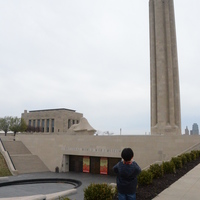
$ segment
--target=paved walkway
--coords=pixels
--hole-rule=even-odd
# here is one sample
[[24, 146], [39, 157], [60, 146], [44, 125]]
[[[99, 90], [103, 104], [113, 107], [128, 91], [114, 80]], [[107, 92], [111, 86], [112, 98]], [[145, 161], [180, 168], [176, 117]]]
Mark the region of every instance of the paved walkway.
[[158, 195], [154, 200], [200, 200], [200, 164], [194, 168], [181, 178], [173, 184]]
[[[83, 200], [84, 198], [84, 194], [83, 190], [91, 183], [115, 183], [115, 179], [117, 179], [113, 176], [110, 176], [97, 174], [79, 173], [67, 172], [69, 173], [59, 173], [47, 172], [43, 172], [41, 173], [21, 174], [22, 175], [8, 177], [8, 180], [4, 178], [0, 179], [0, 182], [9, 181], [20, 180], [28, 179], [49, 178], [62, 178], [73, 179], [78, 180], [82, 182], [81, 186], [77, 188], [77, 193], [69, 196], [70, 200]], [[0, 187], [0, 199], [3, 198], [11, 197], [30, 196], [40, 194], [48, 194], [62, 191], [67, 190], [74, 188], [74, 186], [66, 184], [52, 184], [46, 183], [44, 184], [22, 185]]]
[[[173, 184], [158, 195], [154, 200], [199, 200], [200, 198], [200, 164], [197, 166]], [[82, 182], [82, 185], [77, 189], [77, 193], [69, 196], [71, 200], [84, 200], [84, 194], [83, 190], [91, 183], [115, 183], [115, 177], [111, 176], [82, 173], [75, 173], [71, 172], [65, 173], [58, 173], [46, 172], [44, 173], [39, 173], [25, 174], [17, 176], [8, 177], [8, 180], [13, 181], [11, 180], [16, 180], [44, 178], [65, 178], [78, 180]], [[73, 187], [70, 185], [66, 185], [66, 186], [58, 184], [45, 184], [41, 187], [40, 183], [32, 186], [28, 185], [18, 186], [17, 187], [13, 186], [8, 186], [0, 188], [0, 198], [5, 197], [10, 197], [23, 196], [41, 194], [48, 194], [54, 192], [58, 192], [62, 191], [66, 189], [70, 189]], [[6, 181], [4, 178], [0, 180], [0, 182]]]

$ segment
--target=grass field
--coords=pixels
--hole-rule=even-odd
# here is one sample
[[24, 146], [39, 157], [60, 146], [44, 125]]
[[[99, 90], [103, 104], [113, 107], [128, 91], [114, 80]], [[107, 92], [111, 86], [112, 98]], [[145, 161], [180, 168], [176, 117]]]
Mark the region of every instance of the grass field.
[[7, 176], [11, 176], [11, 174], [8, 168], [4, 158], [0, 152], [0, 177]]

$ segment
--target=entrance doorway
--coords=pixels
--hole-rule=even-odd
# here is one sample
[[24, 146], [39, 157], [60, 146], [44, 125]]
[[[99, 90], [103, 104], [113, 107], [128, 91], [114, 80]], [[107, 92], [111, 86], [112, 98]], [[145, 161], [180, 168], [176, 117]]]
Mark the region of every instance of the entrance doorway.
[[82, 172], [83, 170], [83, 156], [78, 156], [72, 155], [74, 156], [69, 156], [69, 171]]

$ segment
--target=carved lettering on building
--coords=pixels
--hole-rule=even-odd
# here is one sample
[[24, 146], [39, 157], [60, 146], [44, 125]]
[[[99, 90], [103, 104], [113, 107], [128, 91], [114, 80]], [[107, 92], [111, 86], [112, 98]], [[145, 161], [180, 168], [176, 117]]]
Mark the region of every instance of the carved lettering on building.
[[121, 153], [121, 150], [120, 149], [116, 149], [100, 148], [89, 148], [83, 147], [85, 148], [70, 147], [65, 147], [65, 151], [69, 151], [84, 152], [99, 152], [106, 153], [117, 154]]

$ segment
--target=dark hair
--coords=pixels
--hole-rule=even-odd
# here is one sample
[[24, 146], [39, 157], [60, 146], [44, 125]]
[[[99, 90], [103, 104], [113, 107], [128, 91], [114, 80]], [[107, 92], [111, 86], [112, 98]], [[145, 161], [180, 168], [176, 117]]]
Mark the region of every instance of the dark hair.
[[134, 154], [131, 148], [124, 148], [122, 151], [121, 156], [124, 160], [125, 161], [130, 161], [134, 155]]

